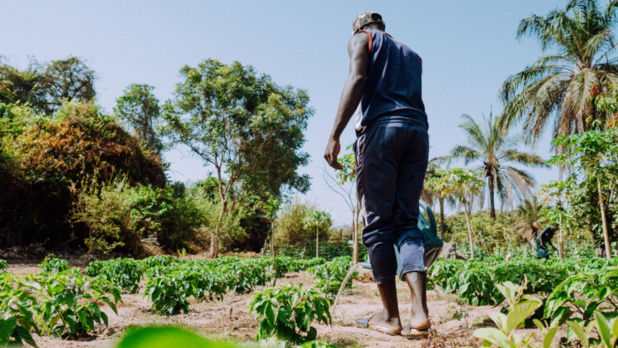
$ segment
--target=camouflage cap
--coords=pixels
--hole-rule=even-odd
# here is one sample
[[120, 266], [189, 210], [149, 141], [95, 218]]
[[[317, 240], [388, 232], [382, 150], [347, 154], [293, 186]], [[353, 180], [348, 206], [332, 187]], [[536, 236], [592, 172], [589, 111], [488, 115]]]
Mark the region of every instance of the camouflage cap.
[[385, 25], [381, 15], [375, 12], [366, 11], [359, 14], [354, 20], [352, 26], [352, 34], [354, 34], [358, 31], [363, 27], [369, 24], [374, 23], [379, 23]]

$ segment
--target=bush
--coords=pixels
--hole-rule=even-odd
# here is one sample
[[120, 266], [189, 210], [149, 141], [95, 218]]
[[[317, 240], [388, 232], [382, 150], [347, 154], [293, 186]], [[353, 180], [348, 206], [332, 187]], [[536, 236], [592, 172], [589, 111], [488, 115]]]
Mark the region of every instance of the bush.
[[1, 246], [39, 244], [54, 247], [69, 240], [82, 241], [88, 234], [88, 228], [82, 224], [70, 224], [69, 217], [75, 198], [75, 192], [80, 189], [84, 178], [89, 177], [100, 183], [122, 174], [131, 186], [139, 183], [163, 186], [166, 180], [160, 157], [143, 150], [138, 139], [125, 132], [116, 119], [101, 113], [98, 107], [90, 103], [67, 103], [52, 116], [45, 117], [36, 114], [28, 108], [16, 106], [6, 107], [0, 120], [0, 179], [8, 181], [10, 185], [0, 185], [0, 226]]

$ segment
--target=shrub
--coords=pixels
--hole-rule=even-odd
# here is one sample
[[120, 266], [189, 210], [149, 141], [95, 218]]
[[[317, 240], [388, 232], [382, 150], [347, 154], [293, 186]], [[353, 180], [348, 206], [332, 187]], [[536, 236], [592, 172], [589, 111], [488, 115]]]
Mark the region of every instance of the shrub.
[[75, 190], [79, 190], [84, 177], [90, 177], [97, 182], [105, 182], [118, 175], [124, 175], [128, 183], [132, 185], [139, 183], [163, 186], [166, 180], [162, 163], [159, 157], [143, 150], [138, 140], [123, 130], [116, 118], [102, 114], [96, 105], [89, 103], [67, 103], [51, 117], [38, 116], [26, 107], [11, 107], [10, 115], [0, 118], [1, 157], [9, 159], [1, 160], [0, 178], [8, 180], [13, 185], [0, 185], [0, 224], [4, 238], [0, 243], [7, 245], [39, 243], [54, 247], [74, 238], [78, 243], [87, 237], [87, 227], [82, 224], [70, 224], [69, 217], [75, 197]]

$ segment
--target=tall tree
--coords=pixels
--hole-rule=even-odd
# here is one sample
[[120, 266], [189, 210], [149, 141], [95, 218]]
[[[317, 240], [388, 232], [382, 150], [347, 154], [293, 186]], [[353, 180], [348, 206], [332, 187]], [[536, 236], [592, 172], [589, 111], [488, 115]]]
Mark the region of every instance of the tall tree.
[[83, 102], [92, 101], [96, 94], [94, 87], [95, 72], [77, 57], [70, 57], [63, 60], [56, 60], [42, 65], [33, 60], [26, 70], [22, 71], [7, 65], [0, 66], [0, 81], [4, 81], [0, 85], [0, 101], [23, 104], [27, 103], [37, 111], [50, 115], [60, 107], [65, 100]]
[[94, 87], [95, 74], [93, 70], [89, 67], [80, 59], [76, 57], [70, 57], [66, 59], [53, 61], [45, 66], [44, 77], [39, 88], [44, 91], [47, 104], [44, 111], [47, 113], [52, 113], [61, 106], [64, 100], [85, 102], [86, 101], [92, 101], [96, 95]]
[[0, 66], [0, 102], [8, 104], [17, 103], [30, 105], [34, 109], [38, 111], [44, 110], [47, 105], [44, 95], [44, 90], [38, 87], [43, 83], [44, 76], [41, 72], [40, 66], [36, 62], [31, 62], [27, 69], [22, 71], [6, 64]]
[[474, 253], [473, 233], [471, 223], [471, 214], [473, 198], [483, 192], [484, 182], [481, 178], [482, 173], [477, 171], [458, 168], [451, 168], [442, 171], [438, 171], [435, 176], [429, 179], [429, 185], [435, 189], [435, 192], [440, 192], [441, 196], [453, 195], [460, 202], [464, 205], [464, 211], [468, 230], [471, 258], [474, 259], [475, 251]]
[[490, 202], [491, 216], [495, 220], [495, 192], [500, 198], [502, 203], [508, 205], [516, 199], [524, 199], [532, 196], [531, 189], [535, 184], [532, 174], [505, 164], [509, 161], [532, 167], [540, 167], [545, 166], [545, 161], [535, 154], [519, 151], [521, 145], [519, 139], [508, 134], [510, 124], [502, 122], [502, 116], [494, 116], [490, 113], [489, 119], [484, 117], [484, 123], [483, 128], [467, 114], [462, 115], [464, 121], [460, 126], [466, 133], [468, 137], [468, 146], [462, 145], [455, 146], [451, 151], [451, 158], [462, 158], [466, 165], [472, 162], [480, 162], [478, 169], [485, 174], [488, 190], [487, 194]]
[[159, 155], [163, 147], [162, 143], [156, 130], [160, 117], [161, 110], [159, 105], [159, 101], [153, 94], [154, 87], [144, 84], [131, 84], [124, 90], [124, 94], [116, 100], [116, 106], [113, 111], [130, 126], [134, 130], [138, 137], [142, 139], [148, 147]]
[[[163, 130], [172, 144], [183, 144], [207, 164], [214, 167], [218, 185], [218, 192], [222, 205], [219, 219], [220, 223], [230, 204], [232, 186], [239, 183], [249, 192], [260, 197], [265, 201], [269, 195], [280, 197], [285, 190], [307, 191], [309, 187], [309, 176], [298, 174], [297, 169], [307, 164], [309, 155], [299, 150], [305, 142], [303, 133], [307, 126], [307, 121], [314, 111], [308, 107], [309, 99], [305, 91], [289, 87], [281, 87], [274, 83], [268, 75], [258, 74], [253, 67], [236, 62], [226, 65], [216, 60], [209, 59], [200, 63], [197, 67], [183, 66], [179, 72], [185, 80], [176, 85], [173, 100], [165, 102], [163, 116], [165, 123]], [[211, 255], [218, 255], [216, 230], [211, 241]]]
[[[607, 92], [618, 85], [618, 58], [612, 54], [615, 48], [614, 31], [617, 19], [618, 0], [610, 0], [606, 7], [601, 7], [598, 0], [569, 0], [564, 9], [555, 9], [546, 16], [531, 15], [520, 22], [517, 32], [517, 37], [531, 36], [537, 38], [544, 52], [551, 51], [520, 72], [507, 78], [501, 89], [501, 95], [506, 105], [505, 112], [509, 123], [522, 119], [527, 140], [535, 143], [554, 115], [554, 137], [583, 132], [588, 129], [586, 118], [605, 118], [606, 114], [595, 111], [589, 97], [596, 92]], [[565, 149], [557, 149], [561, 152]]]
[[581, 182], [581, 186], [596, 186], [598, 196], [597, 201], [601, 216], [602, 230], [605, 247], [606, 257], [611, 258], [611, 252], [609, 231], [610, 227], [607, 214], [609, 197], [615, 192], [618, 182], [618, 129], [600, 130], [595, 129], [583, 133], [557, 138], [554, 142], [558, 145], [573, 150], [569, 153], [564, 153], [553, 157], [549, 162], [559, 164], [569, 164], [573, 169], [570, 180]]

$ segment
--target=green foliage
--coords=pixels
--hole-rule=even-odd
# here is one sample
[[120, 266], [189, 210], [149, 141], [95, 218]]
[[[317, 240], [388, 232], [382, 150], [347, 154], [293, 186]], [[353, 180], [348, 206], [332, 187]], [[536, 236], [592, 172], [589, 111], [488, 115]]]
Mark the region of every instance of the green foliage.
[[[485, 253], [490, 252], [496, 248], [505, 245], [522, 244], [527, 242], [515, 228], [521, 220], [521, 216], [515, 212], [498, 212], [495, 219], [492, 219], [488, 211], [479, 211], [470, 215], [470, 222], [473, 232], [473, 238], [475, 242], [477, 256], [481, 253]], [[458, 251], [470, 251], [465, 247], [468, 240], [467, 222], [465, 212], [458, 212], [449, 216], [445, 220], [446, 231], [449, 241], [457, 243]]]
[[[350, 256], [337, 257], [331, 262], [326, 264], [317, 266], [311, 269], [310, 272], [315, 275], [314, 282], [314, 287], [318, 288], [325, 294], [333, 298], [335, 297], [344, 279], [348, 273], [352, 264], [352, 260]], [[344, 288], [348, 289], [352, 287], [352, 282], [348, 282]], [[353, 276], [358, 275], [358, 272], [354, 272]]]
[[[276, 231], [275, 235], [279, 245], [293, 245], [294, 247], [299, 249], [308, 247], [311, 241], [315, 241], [315, 229], [312, 234], [305, 226], [305, 222], [310, 211], [314, 210], [314, 206], [309, 203], [302, 202], [297, 199], [292, 202], [282, 206], [278, 217], [275, 222], [275, 227]], [[308, 255], [315, 255], [315, 249], [313, 253]], [[321, 236], [325, 238], [326, 234]]]
[[184, 80], [176, 86], [174, 99], [164, 105], [165, 133], [173, 142], [188, 145], [196, 155], [217, 168], [217, 179], [221, 182], [221, 169], [226, 168], [228, 172], [228, 186], [221, 192], [224, 202], [231, 188], [240, 178], [246, 191], [258, 194], [265, 199], [270, 194], [280, 196], [283, 185], [304, 192], [308, 189], [308, 176], [297, 174], [296, 169], [307, 164], [308, 155], [299, 151], [305, 140], [303, 132], [313, 111], [307, 106], [309, 99], [305, 92], [291, 87], [280, 88], [266, 75], [259, 75], [252, 66], [244, 66], [237, 61], [228, 66], [210, 58], [202, 62], [197, 67], [183, 66], [179, 72]]
[[8, 268], [8, 262], [6, 260], [0, 259], [0, 272], [3, 272], [7, 270]]
[[106, 280], [115, 286], [134, 294], [138, 292], [139, 288], [139, 284], [144, 274], [143, 267], [139, 262], [129, 258], [122, 259], [119, 259], [107, 261], [92, 261], [85, 270], [85, 274], [91, 277], [95, 277]]
[[21, 71], [8, 65], [0, 65], [0, 102], [26, 104], [32, 107], [38, 112], [50, 115], [60, 107], [65, 100], [86, 102], [94, 100], [95, 94], [94, 84], [95, 72], [80, 59], [75, 57], [70, 57], [65, 59], [52, 61], [42, 65], [33, 60], [25, 71]]
[[145, 296], [149, 297], [153, 304], [153, 309], [156, 313], [164, 315], [169, 315], [178, 314], [181, 310], [185, 313], [189, 313], [189, 297], [193, 296], [197, 298], [198, 287], [200, 283], [201, 277], [200, 273], [189, 271], [178, 271], [171, 273], [163, 274], [152, 278], [148, 278], [146, 283]]
[[[498, 328], [486, 328], [478, 329], [473, 332], [475, 336], [484, 340], [484, 346], [488, 346], [495, 345], [499, 347], [528, 347], [534, 335], [530, 334], [523, 337], [515, 334], [515, 329], [523, 324], [524, 320], [542, 305], [542, 301], [534, 297], [524, 297], [523, 295], [526, 283], [520, 286], [509, 282], [500, 285], [496, 285], [501, 294], [506, 298], [509, 304], [510, 310], [508, 315], [497, 313], [491, 318]], [[554, 330], [549, 340], [550, 344], [556, 330]], [[522, 297], [526, 299], [521, 301]]]
[[[91, 231], [87, 242], [91, 250], [105, 254], [119, 246], [127, 245], [126, 249], [139, 258], [145, 254], [140, 242], [141, 238], [156, 237], [159, 243], [170, 250], [176, 250], [187, 247], [187, 242], [198, 238], [202, 230], [214, 230], [220, 205], [205, 198], [199, 188], [191, 188], [183, 194], [177, 194], [171, 186], [160, 188], [149, 186], [130, 186], [125, 179], [116, 179], [105, 185], [89, 184], [79, 193], [77, 202], [73, 211], [73, 219], [87, 225]], [[227, 244], [240, 240], [244, 237], [237, 215], [227, 215], [223, 221], [221, 241]]]
[[39, 266], [42, 271], [46, 273], [57, 273], [62, 272], [69, 269], [69, 264], [67, 260], [56, 258], [51, 258], [47, 257]]
[[554, 125], [553, 136], [564, 136], [589, 130], [585, 122], [589, 119], [601, 119], [605, 117], [605, 112], [599, 112], [595, 109], [590, 97], [600, 93], [608, 93], [616, 84], [616, 57], [613, 51], [617, 9], [615, 2], [603, 2], [596, 0], [569, 0], [564, 8], [556, 8], [544, 16], [533, 14], [521, 20], [517, 32], [518, 38], [530, 36], [538, 40], [543, 50], [553, 50], [519, 72], [508, 77], [502, 85], [501, 93], [509, 123], [522, 122], [526, 139], [530, 141], [537, 141], [549, 123]]
[[105, 280], [81, 276], [78, 272], [69, 270], [62, 272], [51, 272], [39, 275], [28, 275], [24, 277], [19, 277], [4, 273], [0, 278], [0, 344], [5, 344], [11, 339], [17, 342], [24, 341], [32, 345], [36, 346], [30, 334], [31, 330], [40, 334], [52, 334], [57, 337], [75, 337], [84, 335], [95, 329], [95, 323], [108, 325], [107, 315], [99, 309], [105, 303], [116, 313], [116, 304], [120, 299], [120, 291]]
[[20, 286], [14, 286], [15, 277], [10, 274], [2, 273], [0, 276], [0, 346], [4, 347], [12, 343], [21, 344], [25, 342], [37, 348], [37, 346], [31, 334], [31, 330], [40, 333], [37, 323], [36, 313], [34, 311], [37, 307], [37, 297], [34, 296], [31, 286], [26, 285]]
[[10, 171], [4, 174], [12, 185], [6, 187], [2, 184], [0, 206], [3, 212], [0, 218], [4, 245], [39, 243], [54, 246], [75, 238], [77, 243], [85, 239], [88, 234], [88, 227], [81, 223], [70, 223], [70, 213], [82, 183], [89, 183], [85, 178], [101, 183], [118, 176], [124, 176], [130, 186], [140, 183], [162, 186], [166, 180], [160, 158], [144, 153], [138, 141], [122, 129], [115, 118], [102, 114], [99, 108], [92, 104], [67, 103], [49, 118], [38, 116], [24, 108], [12, 107], [8, 119], [2, 118], [2, 126], [7, 126], [0, 131], [4, 138], [12, 140], [1, 144], [2, 152], [11, 158], [7, 167]]
[[[616, 307], [612, 313], [604, 313], [596, 309], [598, 303], [587, 310], [588, 319], [573, 317], [574, 313], [567, 307], [561, 307], [559, 311], [555, 312], [549, 324], [534, 318], [534, 323], [541, 333], [541, 343], [538, 347], [548, 348], [552, 347], [552, 341], [562, 325], [567, 324], [568, 328], [567, 342], [573, 345], [578, 340], [579, 345], [585, 347], [602, 347], [609, 348], [614, 347], [618, 339], [618, 322], [616, 318]], [[492, 316], [497, 328], [484, 328], [475, 330], [474, 335], [484, 340], [483, 347], [495, 346], [507, 348], [526, 348], [533, 347], [532, 341], [533, 335], [529, 334], [522, 336], [515, 331], [525, 320], [544, 303], [539, 298], [528, 295], [523, 295], [526, 284], [525, 280], [523, 285], [519, 286], [509, 282], [496, 286], [509, 304], [509, 315], [498, 313]], [[578, 289], [572, 283], [564, 286], [573, 289]], [[592, 333], [596, 329], [596, 336]]]
[[209, 340], [197, 334], [182, 328], [167, 326], [157, 326], [155, 327], [149, 327], [137, 328], [129, 331], [116, 346], [116, 348], [164, 348], [187, 347], [229, 348], [233, 348], [237, 346], [230, 344], [215, 342]]
[[158, 99], [153, 94], [154, 87], [144, 84], [131, 84], [124, 90], [124, 94], [116, 100], [116, 105], [113, 111], [132, 128], [138, 137], [144, 141], [149, 149], [159, 154], [164, 147], [156, 131], [161, 112]]
[[[565, 195], [572, 210], [581, 218], [580, 222], [589, 225], [592, 221], [596, 221], [594, 228], [596, 235], [604, 239], [606, 251], [610, 252], [610, 241], [616, 240], [614, 215], [617, 210], [618, 196], [616, 185], [618, 181], [618, 129], [609, 129], [605, 130], [593, 129], [583, 133], [557, 138], [553, 142], [556, 146], [560, 146], [571, 150], [553, 157], [549, 162], [553, 164], [568, 165], [572, 168], [571, 174], [565, 181], [563, 185], [570, 188]], [[595, 122], [592, 126], [598, 128], [601, 123]]]
[[541, 167], [545, 166], [545, 161], [535, 154], [520, 151], [519, 139], [509, 134], [510, 124], [505, 124], [503, 115], [495, 116], [490, 113], [489, 118], [484, 118], [485, 124], [482, 128], [472, 117], [466, 114], [462, 115], [464, 122], [459, 125], [467, 134], [467, 145], [457, 145], [451, 151], [450, 157], [463, 159], [466, 166], [473, 161], [479, 165], [476, 170], [483, 172], [486, 180], [488, 189], [485, 196], [489, 198], [491, 217], [495, 219], [495, 195], [497, 194], [501, 201], [503, 206], [509, 207], [517, 200], [521, 201], [532, 196], [531, 188], [536, 184], [533, 177], [525, 171], [510, 166], [508, 162], [515, 162], [530, 167]]
[[[115, 348], [165, 348], [188, 347], [222, 348], [253, 347], [252, 345], [243, 344], [237, 345], [221, 342], [212, 341], [186, 329], [170, 326], [157, 326], [153, 327], [145, 327], [132, 329], [126, 334]], [[335, 346], [317, 341], [308, 341], [298, 347], [305, 348], [335, 348]], [[284, 348], [288, 346], [285, 342], [273, 342], [270, 340], [261, 342], [255, 347], [268, 348]]]
[[[69, 275], [59, 274], [57, 275], [48, 275], [45, 280], [38, 281], [42, 285], [41, 290], [42, 297], [39, 302], [41, 309], [42, 320], [44, 324], [42, 328], [43, 333], [52, 334], [57, 337], [67, 336], [77, 336], [84, 335], [95, 329], [95, 323], [108, 325], [108, 316], [100, 310], [99, 306], [104, 303], [109, 305], [112, 310], [117, 314], [116, 303], [121, 300], [120, 291], [108, 282], [101, 279], [77, 276], [73, 274]], [[37, 282], [36, 278], [26, 279]]]
[[[615, 313], [618, 308], [618, 269], [615, 267], [609, 267], [601, 264], [602, 269], [596, 270], [590, 270], [572, 275], [556, 287], [551, 293], [547, 299], [547, 305], [544, 312], [544, 317], [549, 318], [561, 313], [574, 311], [581, 317], [576, 320], [587, 326], [589, 322], [594, 319], [594, 312], [598, 311], [603, 314]], [[604, 304], [610, 304], [612, 307], [604, 307]]]
[[292, 285], [268, 289], [255, 293], [251, 300], [250, 311], [256, 314], [256, 318], [261, 324], [255, 341], [272, 337], [296, 343], [301, 343], [315, 339], [317, 332], [315, 328], [311, 326], [315, 319], [319, 323], [330, 324], [332, 320], [330, 313], [330, 302], [319, 295], [318, 291], [311, 289], [304, 289], [300, 286]]
[[[461, 299], [470, 304], [477, 305], [495, 305], [504, 301], [501, 294], [494, 285], [508, 281], [515, 283], [521, 283], [526, 279], [530, 282], [525, 290], [527, 294], [538, 293], [554, 293], [563, 287], [559, 285], [575, 274], [606, 270], [609, 265], [614, 265], [609, 261], [594, 259], [572, 259], [560, 260], [552, 259], [548, 262], [534, 259], [531, 254], [526, 257], [514, 257], [509, 263], [501, 257], [496, 258], [485, 257], [477, 261], [444, 260], [438, 260], [428, 271], [430, 281], [439, 287], [443, 293], [457, 293]], [[564, 304], [559, 302], [553, 303], [548, 303], [548, 315]], [[570, 293], [569, 295], [561, 295], [560, 299], [574, 294]]]

